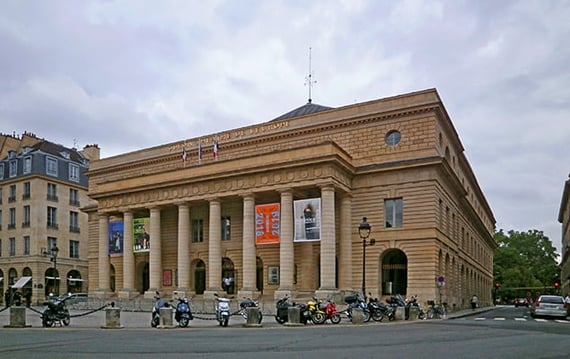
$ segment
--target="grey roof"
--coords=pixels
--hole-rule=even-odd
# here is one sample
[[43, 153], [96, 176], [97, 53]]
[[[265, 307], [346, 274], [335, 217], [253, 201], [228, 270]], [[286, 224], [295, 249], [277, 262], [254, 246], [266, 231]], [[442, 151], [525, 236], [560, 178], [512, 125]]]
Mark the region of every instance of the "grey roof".
[[328, 110], [333, 109], [333, 108], [312, 103], [310, 99], [309, 102], [304, 105], [299, 107], [284, 114], [270, 121], [270, 122], [284, 120], [311, 114]]

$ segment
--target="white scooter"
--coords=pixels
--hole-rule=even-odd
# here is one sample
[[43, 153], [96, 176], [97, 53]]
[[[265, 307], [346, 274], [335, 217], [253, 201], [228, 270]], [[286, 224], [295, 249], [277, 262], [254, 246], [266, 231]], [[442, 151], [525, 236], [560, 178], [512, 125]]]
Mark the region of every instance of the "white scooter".
[[219, 323], [220, 326], [228, 327], [229, 317], [231, 316], [230, 309], [230, 298], [221, 297], [216, 293], [214, 293], [215, 298], [216, 302], [216, 319]]

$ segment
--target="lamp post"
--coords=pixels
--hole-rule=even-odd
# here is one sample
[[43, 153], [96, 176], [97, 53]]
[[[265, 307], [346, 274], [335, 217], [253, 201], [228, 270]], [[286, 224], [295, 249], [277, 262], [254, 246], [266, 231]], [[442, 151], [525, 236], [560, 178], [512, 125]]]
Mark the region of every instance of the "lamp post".
[[56, 293], [56, 296], [59, 296], [59, 282], [57, 278], [58, 277], [57, 270], [57, 258], [59, 250], [59, 248], [55, 245], [48, 251], [44, 251], [43, 255], [50, 255], [50, 261], [54, 263], [53, 268], [54, 284]]
[[364, 299], [366, 299], [366, 290], [365, 286], [366, 276], [366, 246], [370, 246], [375, 244], [375, 239], [371, 239], [367, 242], [371, 231], [371, 227], [367, 220], [364, 216], [358, 228], [360, 237], [362, 241], [363, 248], [362, 269], [362, 291]]

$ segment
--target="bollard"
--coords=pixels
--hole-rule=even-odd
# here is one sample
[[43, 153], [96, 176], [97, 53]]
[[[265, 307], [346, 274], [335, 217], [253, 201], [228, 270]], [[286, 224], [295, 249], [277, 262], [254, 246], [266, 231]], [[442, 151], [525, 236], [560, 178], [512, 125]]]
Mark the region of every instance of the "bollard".
[[405, 320], [405, 308], [400, 306], [397, 306], [395, 312], [395, 320]]
[[114, 308], [106, 308], [106, 319], [105, 326], [102, 326], [103, 329], [122, 329], [123, 327], [121, 324], [120, 316], [121, 312], [120, 308], [116, 308], [112, 307]]
[[283, 325], [290, 326], [299, 326], [303, 325], [300, 320], [300, 314], [301, 316], [300, 308], [296, 306], [292, 306], [288, 307], [288, 321]]
[[364, 313], [362, 308], [353, 308], [352, 311], [352, 320], [351, 318], [352, 324], [359, 325], [360, 325], [364, 323]]
[[26, 325], [26, 307], [13, 306], [11, 307], [10, 308], [10, 324], [3, 327], [8, 328], [20, 328], [31, 327], [31, 325]]
[[261, 319], [260, 315], [261, 315], [259, 308], [255, 307], [248, 307], [247, 309], [246, 307], [247, 315], [247, 321], [245, 325], [247, 327], [261, 327]]
[[165, 329], [170, 328], [174, 328], [173, 321], [173, 312], [172, 308], [169, 307], [159, 308], [160, 319], [160, 323], [157, 328]]
[[418, 320], [419, 314], [419, 308], [415, 306], [411, 306], [409, 309], [409, 319], [407, 320], [413, 321]]

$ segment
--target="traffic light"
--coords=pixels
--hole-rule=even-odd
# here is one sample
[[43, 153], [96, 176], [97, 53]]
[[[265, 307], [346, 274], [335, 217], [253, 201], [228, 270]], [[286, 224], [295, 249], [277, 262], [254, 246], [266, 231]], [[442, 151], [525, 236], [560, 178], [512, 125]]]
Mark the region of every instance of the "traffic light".
[[495, 283], [495, 288], [498, 289], [500, 288], [501, 284], [498, 282]]
[[554, 286], [557, 290], [560, 286], [560, 283], [558, 281], [554, 283]]

